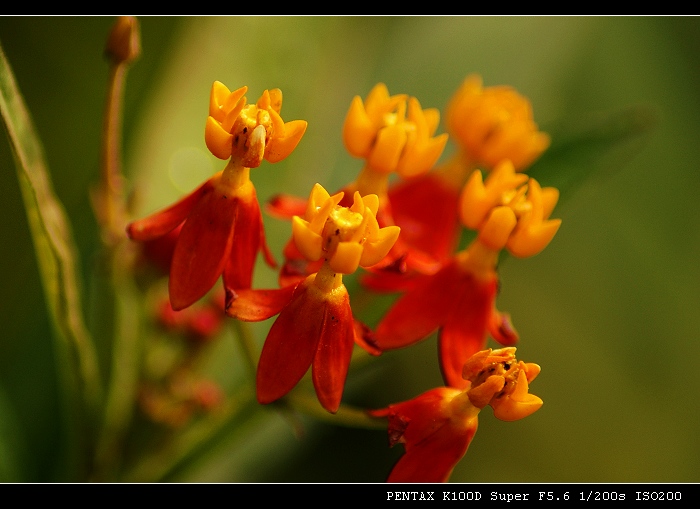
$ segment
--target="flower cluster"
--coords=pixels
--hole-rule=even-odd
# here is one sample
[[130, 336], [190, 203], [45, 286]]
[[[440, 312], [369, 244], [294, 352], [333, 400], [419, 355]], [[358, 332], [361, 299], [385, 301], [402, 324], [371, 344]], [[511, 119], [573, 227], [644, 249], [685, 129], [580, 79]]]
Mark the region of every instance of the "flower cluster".
[[[232, 92], [218, 81], [213, 84], [204, 140], [214, 156], [229, 160], [226, 167], [176, 204], [129, 225], [126, 232], [169, 265], [169, 293], [172, 310], [184, 310], [205, 296], [221, 276], [225, 290], [225, 314], [234, 320], [258, 322], [274, 318], [257, 362], [256, 389], [258, 402], [268, 405], [288, 395], [309, 371], [320, 406], [334, 414], [340, 409], [355, 344], [373, 356], [412, 345], [438, 331], [438, 353], [445, 384], [409, 401], [367, 412], [374, 418], [388, 418], [390, 444], [403, 443], [407, 451], [390, 474], [389, 481], [414, 482], [446, 481], [476, 432], [478, 412], [489, 404], [497, 418], [509, 421], [527, 416], [543, 405], [541, 399], [529, 394], [528, 385], [539, 373], [538, 365], [516, 361], [513, 346], [519, 339], [508, 314], [497, 310], [495, 301], [500, 284], [496, 265], [502, 249], [519, 258], [536, 255], [552, 241], [561, 222], [550, 218], [559, 196], [556, 189], [544, 187], [523, 172], [549, 145], [549, 136], [537, 130], [529, 102], [509, 87], [483, 88], [479, 76], [468, 77], [447, 108], [447, 128], [458, 148], [451, 160], [437, 167], [449, 133], [436, 134], [441, 114], [434, 108], [423, 109], [417, 99], [404, 94], [390, 95], [385, 84], [377, 84], [365, 99], [353, 98], [341, 134], [349, 154], [365, 161], [356, 178], [334, 195], [316, 183], [307, 200], [279, 193], [266, 204], [269, 213], [291, 220], [291, 237], [284, 250], [285, 261], [278, 275], [279, 288], [256, 289], [251, 284], [256, 257], [261, 251], [271, 268], [276, 264], [265, 243], [262, 216], [249, 171], [265, 162], [275, 163], [289, 156], [305, 133], [306, 121], [284, 122], [280, 116], [282, 94], [278, 89], [266, 90], [255, 104], [246, 104], [246, 86]], [[367, 290], [401, 294], [377, 324], [364, 324], [354, 316], [343, 277], [363, 268], [361, 281]], [[474, 238], [463, 250], [456, 247], [462, 229], [473, 230]], [[486, 349], [489, 336], [506, 348]]]

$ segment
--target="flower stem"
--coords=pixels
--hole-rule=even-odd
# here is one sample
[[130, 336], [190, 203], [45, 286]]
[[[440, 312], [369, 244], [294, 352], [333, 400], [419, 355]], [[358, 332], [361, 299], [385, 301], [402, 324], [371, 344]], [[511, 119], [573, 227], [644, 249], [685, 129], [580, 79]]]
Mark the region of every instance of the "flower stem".
[[235, 335], [244, 354], [244, 360], [250, 374], [251, 380], [255, 380], [256, 376], [258, 357], [259, 359], [259, 352], [253, 335], [249, 325], [245, 322], [236, 319], [232, 320], [235, 330]]

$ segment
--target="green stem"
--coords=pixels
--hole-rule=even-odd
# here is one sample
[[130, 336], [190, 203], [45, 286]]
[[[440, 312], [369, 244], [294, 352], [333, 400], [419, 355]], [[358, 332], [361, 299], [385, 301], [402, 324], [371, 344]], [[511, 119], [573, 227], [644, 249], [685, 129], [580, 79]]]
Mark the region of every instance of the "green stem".
[[286, 402], [295, 409], [321, 421], [336, 425], [354, 428], [377, 429], [386, 429], [387, 424], [385, 419], [381, 419], [372, 417], [364, 410], [346, 404], [342, 404], [336, 414], [332, 414], [327, 411], [319, 404], [317, 399], [314, 395], [307, 391], [294, 390], [285, 397]]
[[104, 116], [102, 139], [101, 180], [94, 204], [95, 212], [100, 225], [104, 244], [104, 266], [97, 268], [103, 273], [96, 276], [106, 282], [94, 298], [108, 301], [110, 307], [108, 319], [111, 326], [102, 332], [111, 343], [111, 362], [110, 377], [102, 424], [96, 446], [94, 468], [90, 479], [97, 481], [109, 480], [116, 472], [121, 460], [123, 439], [130, 423], [136, 396], [140, 365], [139, 361], [141, 324], [141, 310], [140, 299], [132, 278], [134, 253], [125, 236], [126, 216], [126, 206], [123, 194], [123, 177], [121, 161], [121, 143], [124, 87], [128, 66], [140, 53], [140, 39], [137, 19], [128, 17], [117, 18], [107, 40], [106, 53], [110, 60], [110, 70]]
[[259, 353], [254, 336], [248, 323], [235, 319], [232, 320], [235, 331], [235, 335], [238, 342], [244, 355], [244, 361], [249, 372], [250, 379], [254, 381], [256, 379], [257, 365]]

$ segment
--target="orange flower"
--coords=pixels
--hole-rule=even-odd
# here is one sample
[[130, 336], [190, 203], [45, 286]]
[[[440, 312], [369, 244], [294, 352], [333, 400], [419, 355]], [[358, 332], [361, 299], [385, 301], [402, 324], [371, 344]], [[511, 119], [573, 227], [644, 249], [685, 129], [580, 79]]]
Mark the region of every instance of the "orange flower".
[[481, 77], [476, 74], [467, 77], [448, 105], [446, 116], [447, 126], [451, 136], [459, 143], [467, 158], [477, 165], [484, 165], [490, 169], [506, 159], [512, 160], [517, 172], [525, 169], [547, 149], [550, 143], [550, 138], [546, 133], [540, 132], [534, 120], [530, 102], [509, 86], [483, 87]]
[[447, 482], [455, 466], [465, 454], [478, 427], [478, 413], [487, 405], [491, 405], [497, 418], [507, 421], [517, 420], [533, 413], [542, 406], [542, 400], [536, 396], [529, 394], [529, 385], [541, 370], [538, 365], [515, 360], [515, 348], [504, 348], [499, 350], [485, 350], [477, 353], [469, 359], [464, 367], [465, 389], [461, 390], [449, 387], [442, 387], [430, 390], [411, 400], [391, 405], [384, 409], [369, 411], [371, 416], [388, 418], [389, 443], [392, 447], [398, 443], [403, 443], [406, 451], [393, 468], [387, 482]]
[[259, 166], [264, 158], [270, 162], [276, 162], [288, 156], [304, 134], [307, 122], [299, 121], [284, 123], [279, 116], [282, 98], [279, 90], [265, 91], [256, 104], [246, 106], [245, 87], [232, 92], [216, 81], [211, 89], [210, 114], [206, 122], [205, 139], [208, 147], [218, 158], [230, 158], [224, 170], [217, 173], [189, 195], [173, 205], [144, 219], [131, 223], [127, 228], [127, 233], [132, 240], [149, 241], [165, 235], [182, 225], [173, 253], [170, 269], [169, 290], [172, 307], [176, 310], [186, 308], [206, 294], [222, 274], [226, 288], [249, 288], [258, 251], [262, 251], [268, 264], [275, 267], [275, 262], [265, 243], [262, 217], [254, 186], [249, 177], [250, 168]]
[[542, 250], [552, 239], [560, 224], [560, 220], [550, 220], [549, 216], [559, 195], [554, 188], [542, 189], [533, 178], [524, 186], [527, 176], [515, 172], [512, 165], [507, 161], [499, 165], [483, 183], [478, 170], [465, 186], [461, 200], [461, 218], [464, 225], [479, 230], [476, 239], [464, 250], [458, 253], [435, 274], [418, 277], [381, 320], [376, 329], [376, 346], [383, 351], [408, 346], [425, 338], [437, 329], [440, 363], [446, 383], [452, 387], [463, 388], [462, 367], [469, 357], [485, 347], [488, 333], [502, 345], [511, 345], [518, 341], [518, 335], [511, 323], [509, 316], [496, 310], [495, 301], [499, 284], [496, 266], [500, 250], [506, 248], [517, 257], [531, 256]]
[[433, 137], [439, 123], [439, 112], [435, 109], [422, 109], [417, 99], [403, 94], [390, 96], [385, 84], [379, 83], [370, 91], [364, 103], [358, 95], [353, 99], [343, 127], [343, 139], [348, 152], [353, 156], [365, 159], [367, 168], [377, 174], [397, 173], [404, 178], [410, 178], [426, 172], [432, 167], [441, 155], [447, 140], [446, 134]]
[[[435, 135], [440, 117], [438, 110], [433, 108], [423, 109], [416, 98], [401, 94], [390, 96], [385, 84], [379, 83], [370, 92], [364, 102], [358, 95], [353, 99], [343, 126], [343, 139], [348, 152], [352, 155], [365, 160], [365, 164], [356, 179], [342, 190], [346, 199], [340, 205], [349, 207], [355, 190], [363, 196], [374, 194], [378, 196], [379, 204], [376, 217], [380, 227], [398, 225], [392, 214], [392, 197], [388, 192], [389, 177], [393, 172], [405, 179], [412, 179], [429, 171], [439, 158], [447, 142], [447, 134]], [[385, 260], [376, 268], [399, 263], [400, 267], [414, 267], [421, 272], [433, 273], [439, 266], [431, 250], [423, 252], [400, 237]], [[318, 267], [306, 263], [303, 257], [291, 244], [285, 248], [286, 262], [280, 275], [280, 284], [286, 284], [305, 276]], [[267, 211], [278, 217], [288, 218], [295, 214], [299, 215], [305, 208], [304, 201], [285, 195], [277, 195], [268, 204]]]
[[366, 328], [354, 320], [347, 291], [342, 282], [342, 275], [354, 273], [358, 266], [371, 266], [384, 257], [400, 233], [397, 227], [379, 228], [375, 216], [378, 204], [376, 194], [363, 197], [355, 193], [352, 207], [338, 206], [343, 193], [331, 196], [317, 183], [309, 198], [305, 219], [295, 216], [293, 222], [293, 238], [300, 252], [310, 261], [324, 260], [318, 272], [307, 277], [301, 282], [274, 290], [245, 290], [228, 292], [226, 310], [228, 315], [245, 321], [261, 321], [280, 313], [267, 335], [258, 365], [257, 380], [257, 396], [260, 403], [270, 403], [282, 397], [292, 390], [311, 366], [313, 382], [319, 401], [326, 410], [335, 413], [339, 407], [350, 362], [353, 345], [355, 341], [372, 353], [378, 353], [365, 338]]
[[[272, 163], [283, 160], [294, 150], [305, 132], [307, 125], [306, 121], [298, 120], [285, 123], [280, 116], [282, 101], [282, 93], [280, 89], [265, 90], [255, 105], [246, 105], [246, 99], [244, 95], [247, 91], [247, 87], [242, 87], [232, 92], [224, 85], [217, 81], [212, 85], [209, 110], [205, 131], [205, 141], [210, 151], [217, 157], [224, 160], [233, 157], [242, 158], [242, 165], [250, 168], [259, 166], [263, 158]], [[257, 137], [264, 139], [260, 144]], [[252, 131], [258, 131], [255, 136]]]
[[[458, 219], [459, 195], [468, 177], [477, 166], [484, 164], [489, 171], [504, 160], [511, 160], [517, 171], [525, 169], [549, 146], [549, 136], [537, 130], [529, 101], [509, 87], [483, 87], [480, 76], [473, 75], [468, 77], [454, 95], [447, 109], [446, 122], [452, 140], [456, 142], [459, 148], [447, 163], [415, 178], [395, 183], [388, 192], [393, 220], [402, 227], [401, 241], [420, 252], [430, 253], [436, 261], [443, 263], [453, 254], [461, 229]], [[362, 278], [365, 285], [377, 290], [401, 290], [411, 284], [410, 273], [405, 275], [396, 271], [375, 272]], [[415, 206], [423, 203], [431, 203], [429, 207]], [[420, 271], [429, 274], [430, 269]]]

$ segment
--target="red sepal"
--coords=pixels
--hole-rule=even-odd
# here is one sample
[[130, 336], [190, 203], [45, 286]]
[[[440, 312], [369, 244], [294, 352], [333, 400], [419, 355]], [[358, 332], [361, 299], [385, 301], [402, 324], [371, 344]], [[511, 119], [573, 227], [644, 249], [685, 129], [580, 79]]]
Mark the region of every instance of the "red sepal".
[[497, 280], [480, 280], [470, 273], [461, 275], [457, 282], [456, 291], [452, 295], [456, 302], [440, 328], [438, 339], [438, 347], [441, 370], [447, 386], [463, 389], [470, 383], [462, 378], [462, 371], [465, 363], [472, 355], [484, 349], [487, 341], [487, 333], [497, 291]]
[[272, 216], [281, 219], [290, 219], [295, 215], [303, 218], [305, 214], [307, 205], [307, 199], [285, 194], [278, 194], [269, 199], [265, 207], [266, 212]]
[[416, 178], [401, 181], [390, 187], [388, 192], [394, 223], [401, 227], [401, 236], [405, 243], [422, 252], [431, 254], [436, 261], [445, 261], [451, 257], [457, 245], [460, 231], [458, 211], [460, 188], [450, 184], [443, 176], [433, 171]]
[[277, 289], [267, 289], [263, 290], [243, 289], [237, 290], [227, 289], [226, 294], [226, 298], [225, 311], [228, 316], [244, 321], [256, 322], [265, 320], [279, 313], [290, 301], [297, 285], [291, 285]]
[[[465, 454], [477, 428], [476, 425], [466, 430], [458, 427], [448, 421], [426, 438], [409, 449], [406, 443], [406, 453], [401, 457], [393, 468], [387, 480], [391, 483], [440, 483], [447, 482], [455, 466]], [[407, 427], [411, 428], [411, 422]]]
[[456, 263], [452, 261], [433, 276], [421, 276], [420, 280], [416, 282], [414, 287], [397, 300], [380, 322], [375, 331], [376, 343], [379, 349], [388, 350], [408, 346], [425, 338], [442, 325], [454, 306], [455, 302], [454, 296], [460, 292], [459, 287], [460, 271]]
[[323, 314], [323, 323], [320, 333], [320, 337], [312, 366], [312, 377], [317, 396], [322, 406], [331, 413], [337, 412], [340, 404], [355, 342], [355, 326], [350, 305], [349, 297], [343, 285], [336, 292], [342, 291], [342, 295], [337, 294], [327, 301]]
[[252, 185], [244, 189], [240, 189], [237, 198], [237, 210], [234, 227], [235, 237], [225, 264], [223, 272], [224, 284], [226, 288], [242, 289], [251, 287], [253, 272], [258, 253], [262, 250], [266, 263], [271, 267], [276, 267], [276, 263], [267, 246], [265, 239], [262, 216], [254, 187]]
[[271, 403], [290, 392], [308, 370], [315, 356], [323, 327], [326, 302], [318, 291], [308, 291], [313, 284], [313, 276], [311, 276], [295, 288], [291, 300], [282, 310], [269, 332], [262, 350], [257, 371], [257, 399], [262, 404]]
[[178, 310], [183, 309], [200, 299], [210, 290], [221, 275], [229, 257], [234, 233], [238, 201], [237, 197], [222, 193], [218, 188], [210, 188], [204, 192], [190, 214], [183, 226], [173, 254], [169, 282], [170, 299], [173, 309]]
[[446, 482], [458, 461], [463, 457], [477, 429], [478, 423], [477, 418], [456, 418], [451, 412], [450, 402], [461, 392], [457, 389], [441, 387], [430, 390], [411, 400], [391, 405], [387, 408], [368, 412], [371, 416], [388, 418], [388, 427], [389, 443], [392, 447], [398, 443], [404, 444], [406, 451], [393, 468], [388, 478], [388, 482]]
[[204, 194], [210, 192], [214, 187], [212, 181], [218, 176], [216, 175], [205, 182], [191, 193], [174, 204], [143, 219], [132, 222], [127, 226], [126, 231], [130, 239], [137, 241], [148, 241], [163, 236], [184, 222], [190, 214], [195, 206]]

